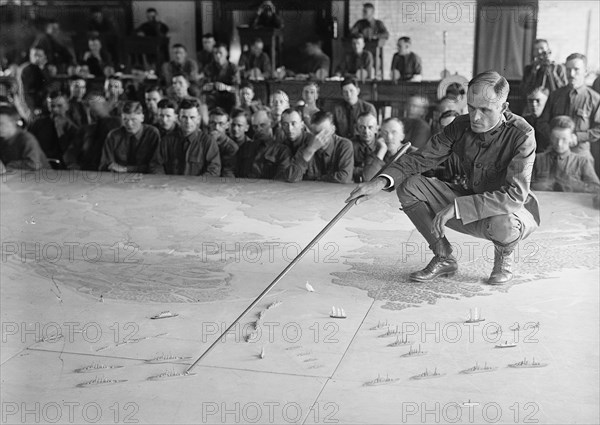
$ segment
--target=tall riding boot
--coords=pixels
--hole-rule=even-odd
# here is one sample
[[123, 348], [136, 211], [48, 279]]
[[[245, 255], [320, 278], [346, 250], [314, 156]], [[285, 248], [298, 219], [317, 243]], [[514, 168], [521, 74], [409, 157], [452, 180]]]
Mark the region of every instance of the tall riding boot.
[[504, 245], [496, 243], [494, 245], [494, 264], [492, 272], [487, 282], [489, 285], [502, 285], [509, 281], [513, 278], [512, 269], [514, 258], [514, 249], [516, 245], [516, 242]]
[[427, 282], [433, 280], [439, 276], [452, 276], [458, 268], [456, 260], [452, 255], [452, 247], [446, 238], [437, 238], [432, 234], [433, 224], [433, 214], [427, 205], [421, 201], [403, 210], [418, 230], [428, 242], [430, 249], [434, 252], [434, 257], [424, 269], [410, 274], [411, 280], [422, 282]]

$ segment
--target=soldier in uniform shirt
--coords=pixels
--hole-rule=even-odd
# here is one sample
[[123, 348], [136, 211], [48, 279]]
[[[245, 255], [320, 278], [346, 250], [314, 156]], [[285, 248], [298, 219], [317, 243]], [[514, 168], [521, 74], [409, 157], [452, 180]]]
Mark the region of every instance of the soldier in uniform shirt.
[[335, 105], [333, 111], [333, 116], [334, 124], [336, 128], [336, 132], [339, 136], [350, 139], [354, 136], [358, 117], [363, 114], [370, 113], [375, 116], [377, 115], [375, 107], [371, 104], [359, 98], [360, 91], [357, 80], [353, 78], [346, 78], [340, 83], [341, 87], [343, 100]]

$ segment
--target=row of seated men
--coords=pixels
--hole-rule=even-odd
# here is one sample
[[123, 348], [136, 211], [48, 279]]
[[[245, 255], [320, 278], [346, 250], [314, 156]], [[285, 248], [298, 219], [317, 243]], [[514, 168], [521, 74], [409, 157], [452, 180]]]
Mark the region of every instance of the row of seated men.
[[[315, 180], [343, 183], [370, 180], [388, 160], [402, 147], [406, 140], [406, 129], [402, 121], [396, 118], [387, 118], [379, 127], [375, 113], [369, 108], [359, 113], [353, 126], [351, 139], [337, 135], [335, 114], [320, 110], [312, 114], [307, 126], [301, 109], [289, 108], [289, 101], [280, 94], [280, 115], [266, 107], [259, 107], [250, 115], [242, 109], [236, 109], [230, 114], [220, 108], [211, 109], [207, 127], [202, 129], [201, 103], [195, 98], [183, 99], [177, 106], [170, 98], [158, 101], [158, 128], [144, 122], [144, 112], [140, 102], [128, 101], [123, 105], [120, 118], [110, 116], [107, 100], [99, 95], [92, 96], [88, 103], [96, 121], [84, 129], [82, 138], [75, 136], [77, 130], [67, 116], [68, 105], [66, 97], [60, 93], [50, 98], [50, 115], [40, 118], [31, 125], [28, 132], [18, 127], [19, 114], [12, 105], [0, 105], [0, 159], [5, 167], [34, 169], [48, 166], [48, 157], [54, 166], [131, 173], [151, 173], [199, 176], [203, 175], [246, 178], [275, 179], [291, 182]], [[533, 188], [542, 190], [597, 191], [600, 183], [588, 157], [570, 151], [575, 134], [575, 123], [568, 116], [557, 116], [550, 121], [550, 149], [537, 156], [533, 178]], [[468, 177], [456, 165], [459, 161], [452, 157], [427, 174], [459, 184]], [[452, 123], [457, 114], [447, 111], [439, 117], [440, 131]], [[48, 133], [55, 136], [53, 144], [49, 144]]]

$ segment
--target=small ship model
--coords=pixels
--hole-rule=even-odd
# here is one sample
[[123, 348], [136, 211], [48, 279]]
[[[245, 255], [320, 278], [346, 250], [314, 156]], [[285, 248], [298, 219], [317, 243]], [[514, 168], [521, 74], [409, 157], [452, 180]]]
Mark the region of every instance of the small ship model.
[[491, 372], [497, 369], [496, 367], [492, 367], [487, 365], [487, 363], [484, 364], [484, 367], [480, 367], [477, 362], [474, 366], [468, 369], [463, 370], [459, 373], [464, 374], [473, 374], [480, 373]]
[[433, 373], [429, 373], [427, 369], [422, 373], [418, 375], [413, 376], [409, 379], [414, 380], [419, 380], [437, 378], [445, 375], [446, 374], [441, 374], [437, 372], [437, 368], [435, 368]]
[[390, 378], [388, 374], [385, 379], [380, 377], [382, 376], [378, 375], [379, 376], [375, 379], [371, 381], [369, 381], [363, 384], [363, 386], [374, 386], [390, 384], [399, 380], [399, 378]]
[[388, 344], [388, 347], [394, 347], [399, 346], [412, 345], [412, 341], [409, 341], [407, 336], [403, 336], [402, 339], [399, 334], [396, 334], [396, 341], [392, 343]]
[[174, 378], [184, 377], [191, 376], [195, 375], [195, 373], [185, 372], [179, 373], [172, 369], [173, 370], [166, 371], [158, 375], [151, 376], [146, 379], [150, 381], [166, 380]]
[[101, 370], [105, 370], [122, 368], [122, 366], [108, 366], [95, 362], [90, 365], [80, 368], [74, 370], [75, 373], [84, 373], [95, 372]]
[[530, 363], [525, 357], [525, 359], [519, 362], [513, 364], [509, 364], [508, 367], [515, 368], [539, 368], [544, 367], [548, 365], [549, 364], [545, 363], [536, 362], [534, 357]]
[[164, 311], [150, 317], [150, 319], [162, 319], [176, 317], [179, 315], [170, 311]]
[[345, 312], [343, 308], [337, 308], [337, 310], [335, 306], [333, 306], [331, 311], [330, 313], [330, 317], [333, 318], [340, 319], [344, 319], [347, 317]]
[[84, 387], [88, 387], [104, 385], [110, 385], [125, 382], [128, 380], [105, 379], [104, 377], [100, 378], [97, 376], [92, 380], [88, 381], [77, 384], [77, 387], [83, 388]]
[[485, 318], [481, 317], [479, 310], [475, 307], [474, 314], [472, 309], [469, 310], [469, 318], [464, 322], [467, 323], [475, 323], [480, 322], [485, 320]]
[[388, 325], [388, 327], [386, 333], [383, 334], [378, 336], [378, 338], [382, 338], [391, 337], [399, 334], [398, 326], [397, 325], [395, 331], [392, 331]]
[[412, 344], [408, 352], [406, 353], [401, 355], [401, 357], [409, 357], [422, 356], [428, 353], [427, 352], [422, 350], [421, 351], [421, 346], [419, 343], [419, 348], [416, 350], [415, 350], [412, 348]]
[[178, 362], [185, 360], [191, 359], [191, 357], [185, 357], [169, 355], [161, 354], [163, 355], [147, 360], [146, 359], [146, 363], [155, 364], [167, 363]]
[[379, 320], [377, 325], [370, 328], [370, 330], [379, 330], [384, 328], [387, 327], [389, 328], [389, 324], [387, 320], [386, 318], [385, 322]]
[[496, 343], [495, 348], [512, 348], [517, 346], [517, 344], [513, 342], [514, 343], [508, 343], [507, 339], [504, 343], [497, 344]]

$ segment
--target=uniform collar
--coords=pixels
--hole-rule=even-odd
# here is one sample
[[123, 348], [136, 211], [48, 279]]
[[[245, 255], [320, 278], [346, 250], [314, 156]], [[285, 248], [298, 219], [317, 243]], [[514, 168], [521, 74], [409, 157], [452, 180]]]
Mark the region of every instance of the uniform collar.
[[505, 124], [507, 120], [504, 114], [502, 114], [499, 122], [491, 129], [483, 133], [477, 133], [475, 138], [479, 140], [482, 147], [488, 147], [491, 143], [496, 135], [503, 129]]

